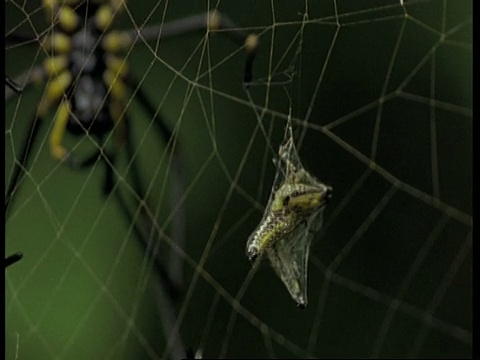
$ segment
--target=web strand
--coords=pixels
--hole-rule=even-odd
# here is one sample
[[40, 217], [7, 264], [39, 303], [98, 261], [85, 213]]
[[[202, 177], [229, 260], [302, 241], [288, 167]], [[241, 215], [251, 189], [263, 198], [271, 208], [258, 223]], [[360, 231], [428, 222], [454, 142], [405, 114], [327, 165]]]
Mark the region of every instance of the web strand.
[[[344, 357], [471, 357], [473, 348], [472, 311], [472, 89], [472, 4], [443, 0], [389, 0], [378, 5], [368, 1], [321, 0], [252, 2], [192, 1], [121, 1], [111, 28], [127, 33], [132, 42], [115, 55], [126, 62], [131, 79], [121, 112], [129, 126], [118, 123], [101, 140], [83, 125], [79, 136], [67, 132], [63, 142], [75, 154], [99, 153], [100, 160], [78, 171], [51, 157], [49, 147], [57, 106], [40, 123], [35, 142], [29, 122], [55, 76], [47, 74], [42, 61], [52, 55], [42, 38], [59, 30], [59, 18], [47, 13], [42, 1], [6, 1], [6, 76], [20, 86], [20, 93], [6, 87], [5, 149], [6, 214], [6, 254], [21, 250], [24, 258], [6, 269], [6, 358], [33, 358], [175, 359], [185, 357], [188, 348], [195, 356], [231, 358]], [[245, 242], [262, 217], [274, 182], [279, 147], [288, 130], [306, 170], [335, 189], [324, 215], [323, 225], [312, 241], [308, 274], [309, 305], [303, 312], [297, 309], [268, 262], [253, 268], [245, 255]], [[248, 88], [243, 85], [246, 56], [245, 36], [252, 33], [259, 37]], [[102, 194], [107, 168], [111, 168], [115, 194]], [[33, 147], [27, 163], [22, 161], [22, 144]], [[176, 287], [177, 297], [173, 299], [161, 271]], [[101, 47], [107, 33], [101, 33], [91, 49]], [[215, 15], [222, 14], [223, 21], [215, 26]], [[18, 184], [14, 173], [16, 166], [21, 170]], [[102, 100], [105, 106], [113, 89]]]

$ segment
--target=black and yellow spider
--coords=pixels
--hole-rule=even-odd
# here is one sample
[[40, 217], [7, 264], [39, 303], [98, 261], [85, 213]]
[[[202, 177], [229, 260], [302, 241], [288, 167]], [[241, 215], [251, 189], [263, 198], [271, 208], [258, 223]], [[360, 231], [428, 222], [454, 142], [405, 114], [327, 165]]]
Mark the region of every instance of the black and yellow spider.
[[[36, 114], [32, 120], [30, 132], [26, 139], [6, 193], [6, 209], [10, 204], [11, 198], [20, 181], [39, 127], [54, 109], [56, 113], [49, 139], [49, 146], [52, 157], [72, 167], [79, 168], [92, 165], [101, 157], [109, 163], [104, 189], [107, 194], [112, 189], [112, 175], [110, 170], [115, 154], [104, 154], [101, 148], [85, 159], [79, 160], [63, 145], [64, 133], [68, 131], [73, 134], [88, 135], [98, 138], [101, 145], [106, 134], [116, 127], [128, 127], [128, 116], [124, 110], [128, 98], [128, 90], [136, 93], [135, 97], [155, 121], [156, 128], [166, 143], [172, 140], [172, 132], [160, 117], [156, 115], [156, 107], [149, 102], [141, 86], [128, 71], [127, 64], [118, 54], [130, 48], [139, 35], [144, 41], [156, 40], [206, 28], [228, 30], [222, 33], [230, 35], [236, 42], [243, 45], [248, 54], [245, 72], [245, 83], [251, 81], [251, 66], [257, 45], [257, 37], [237, 29], [229, 19], [217, 11], [193, 16], [161, 25], [130, 31], [117, 31], [112, 29], [113, 21], [124, 5], [123, 0], [111, 0], [106, 3], [95, 1], [63, 0], [43, 0], [43, 6], [55, 25], [50, 33], [40, 40], [43, 48], [48, 55], [42, 65], [30, 71], [28, 79], [22, 79], [25, 90], [34, 82], [42, 82], [49, 78], [44, 95], [38, 104]], [[119, 149], [129, 138], [119, 140]], [[124, 129], [118, 132], [128, 137], [128, 132]], [[6, 40], [19, 38], [11, 35]]]
[[[6, 41], [22, 41], [39, 44], [47, 55], [42, 64], [35, 67], [16, 79], [25, 92], [34, 83], [46, 83], [43, 97], [39, 101], [17, 158], [5, 195], [5, 208], [7, 213], [24, 174], [40, 126], [46, 122], [48, 116], [55, 114], [48, 140], [50, 152], [53, 158], [71, 167], [80, 168], [91, 166], [101, 159], [106, 165], [106, 174], [104, 184], [104, 194], [110, 193], [114, 187], [113, 167], [117, 153], [123, 149], [132, 160], [135, 148], [129, 135], [130, 120], [126, 105], [130, 98], [138, 102], [154, 121], [154, 127], [172, 154], [172, 169], [174, 173], [180, 173], [174, 168], [180, 164], [178, 146], [174, 145], [175, 135], [158, 114], [154, 105], [149, 102], [141, 85], [128, 70], [127, 63], [120, 55], [128, 49], [140, 38], [144, 41], [152, 41], [205, 29], [220, 29], [246, 50], [247, 56], [244, 78], [244, 83], [250, 83], [252, 76], [252, 63], [257, 47], [257, 37], [237, 28], [227, 17], [216, 11], [192, 16], [160, 25], [131, 30], [116, 30], [112, 28], [115, 18], [125, 5], [125, 0], [111, 0], [104, 2], [89, 0], [42, 0], [43, 7], [53, 25], [46, 35], [39, 39], [33, 39], [17, 34], [7, 34]], [[64, 132], [97, 138], [99, 145], [91, 155], [79, 160], [64, 144]], [[103, 147], [105, 138], [114, 128], [119, 135], [118, 144], [114, 151], [107, 152]], [[145, 193], [135, 168], [136, 164], [132, 161], [131, 172], [133, 176], [132, 185], [141, 200]], [[124, 214], [132, 219], [132, 215], [125, 203], [119, 198]], [[157, 264], [161, 272], [165, 273], [161, 264]]]

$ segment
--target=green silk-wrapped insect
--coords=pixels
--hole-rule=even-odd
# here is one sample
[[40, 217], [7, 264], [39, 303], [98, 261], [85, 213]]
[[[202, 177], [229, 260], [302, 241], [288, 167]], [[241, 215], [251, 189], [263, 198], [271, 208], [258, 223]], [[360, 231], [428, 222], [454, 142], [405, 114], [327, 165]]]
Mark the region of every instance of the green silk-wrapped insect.
[[293, 299], [301, 309], [307, 306], [307, 276], [309, 249], [313, 236], [321, 227], [323, 219], [323, 211], [332, 195], [332, 188], [321, 182], [305, 170], [299, 159], [294, 143], [290, 123], [286, 132], [286, 140], [280, 147], [278, 160], [276, 161], [277, 171], [271, 194], [260, 223], [250, 236], [246, 246], [246, 254], [250, 261], [267, 256], [274, 270], [284, 283]]

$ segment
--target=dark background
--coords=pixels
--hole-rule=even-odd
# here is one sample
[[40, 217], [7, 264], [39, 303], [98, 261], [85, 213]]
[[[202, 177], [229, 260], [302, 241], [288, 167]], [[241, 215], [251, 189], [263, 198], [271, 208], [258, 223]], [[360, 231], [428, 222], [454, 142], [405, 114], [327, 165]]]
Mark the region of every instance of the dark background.
[[[240, 26], [260, 35], [261, 46], [254, 64], [254, 83], [250, 88], [251, 103], [242, 85], [245, 56], [238, 45], [219, 34], [210, 35], [206, 53], [202, 55], [203, 32], [163, 40], [156, 55], [142, 43], [135, 44], [128, 56], [132, 73], [145, 79], [142, 85], [172, 128], [177, 127], [185, 158], [187, 229], [184, 293], [174, 307], [184, 317], [179, 328], [185, 347], [201, 348], [205, 357], [471, 357], [472, 345], [471, 256], [472, 200], [472, 90], [471, 1], [407, 1], [404, 8], [396, 1], [222, 1], [217, 6]], [[101, 165], [77, 172], [53, 161], [48, 151], [48, 134], [52, 123], [43, 125], [25, 178], [6, 221], [6, 254], [22, 250], [24, 259], [6, 271], [6, 359], [36, 359], [67, 358], [138, 359], [167, 357], [153, 285], [159, 281], [157, 274], [144, 270], [145, 254], [112, 198], [105, 199], [101, 191], [104, 169]], [[245, 241], [260, 220], [276, 172], [271, 160], [281, 141], [290, 106], [301, 159], [310, 172], [334, 188], [334, 197], [325, 212], [325, 223], [311, 249], [307, 310], [299, 311], [266, 261], [251, 280], [250, 265], [244, 253]], [[152, 209], [159, 209], [156, 220], [169, 234], [172, 214], [167, 195], [173, 179], [163, 175], [168, 167], [164, 145], [150, 128], [151, 119], [133, 99], [130, 109], [142, 180], [152, 188], [147, 202]], [[152, 24], [215, 8], [217, 3], [182, 1], [131, 1], [117, 23], [120, 28]], [[10, 178], [14, 156], [44, 88], [39, 86], [6, 103], [6, 184]], [[39, 2], [6, 2], [6, 31], [41, 34], [49, 27]], [[14, 77], [45, 58], [37, 45], [6, 46], [6, 73]], [[90, 139], [67, 135], [65, 144], [79, 153], [95, 148]], [[167, 263], [170, 245], [163, 238], [160, 247]], [[125, 174], [125, 160], [118, 162], [118, 173]], [[266, 139], [259, 128], [260, 120], [268, 134]], [[128, 183], [120, 182], [121, 191], [128, 191]], [[245, 294], [236, 296], [243, 285]]]

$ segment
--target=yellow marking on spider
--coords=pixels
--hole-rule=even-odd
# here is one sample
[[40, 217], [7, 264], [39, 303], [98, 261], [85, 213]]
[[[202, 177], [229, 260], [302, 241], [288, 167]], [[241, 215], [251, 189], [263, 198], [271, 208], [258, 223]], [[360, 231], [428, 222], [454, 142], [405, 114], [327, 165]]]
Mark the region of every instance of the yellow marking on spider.
[[43, 42], [43, 46], [46, 51], [49, 52], [52, 50], [55, 50], [55, 52], [65, 54], [71, 51], [71, 42], [70, 37], [62, 33], [55, 33], [55, 34], [47, 36]]
[[58, 160], [63, 160], [67, 156], [67, 152], [62, 143], [70, 113], [68, 102], [64, 100], [62, 100], [59, 106], [55, 117], [53, 123], [53, 128], [50, 134], [49, 141], [50, 147], [51, 156]]
[[72, 74], [68, 71], [64, 71], [57, 76], [49, 82], [45, 91], [45, 94], [40, 103], [38, 107], [38, 112], [41, 117], [45, 116], [50, 110], [50, 106], [56, 102], [65, 92], [72, 81]]
[[55, 56], [46, 58], [43, 63], [44, 68], [47, 74], [52, 76], [56, 76], [62, 72], [67, 68], [68, 64], [68, 59], [65, 55], [61, 55], [59, 56]]
[[115, 56], [108, 56], [105, 61], [107, 66], [113, 73], [122, 78], [123, 78], [127, 75], [129, 70], [128, 67], [127, 61], [124, 59], [119, 58]]
[[58, 21], [60, 26], [67, 31], [71, 31], [75, 30], [78, 25], [80, 21], [79, 17], [76, 13], [74, 9], [68, 6], [62, 6], [58, 12]]
[[104, 82], [110, 89], [112, 97], [113, 96], [118, 99], [122, 99], [126, 97], [127, 93], [127, 88], [125, 84], [120, 77], [116, 74], [110, 69], [106, 69], [103, 75]]
[[102, 46], [105, 51], [113, 53], [128, 49], [128, 48], [132, 43], [132, 39], [127, 33], [120, 31], [112, 31], [103, 37]]
[[218, 12], [219, 11], [213, 10], [208, 13], [208, 29], [211, 30], [216, 30], [220, 28], [221, 22], [221, 17]]
[[114, 13], [112, 8], [109, 4], [105, 4], [100, 7], [97, 11], [95, 15], [95, 22], [99, 30], [106, 30], [112, 23], [114, 17]]
[[54, 9], [59, 5], [57, 0], [43, 0], [43, 6], [48, 14], [51, 14]]
[[69, 71], [65, 71], [61, 73], [48, 84], [46, 92], [49, 99], [53, 102], [62, 96], [72, 81], [72, 75]]
[[246, 53], [251, 53], [256, 51], [259, 45], [259, 40], [257, 35], [253, 34], [250, 34], [246, 37], [244, 45]]

